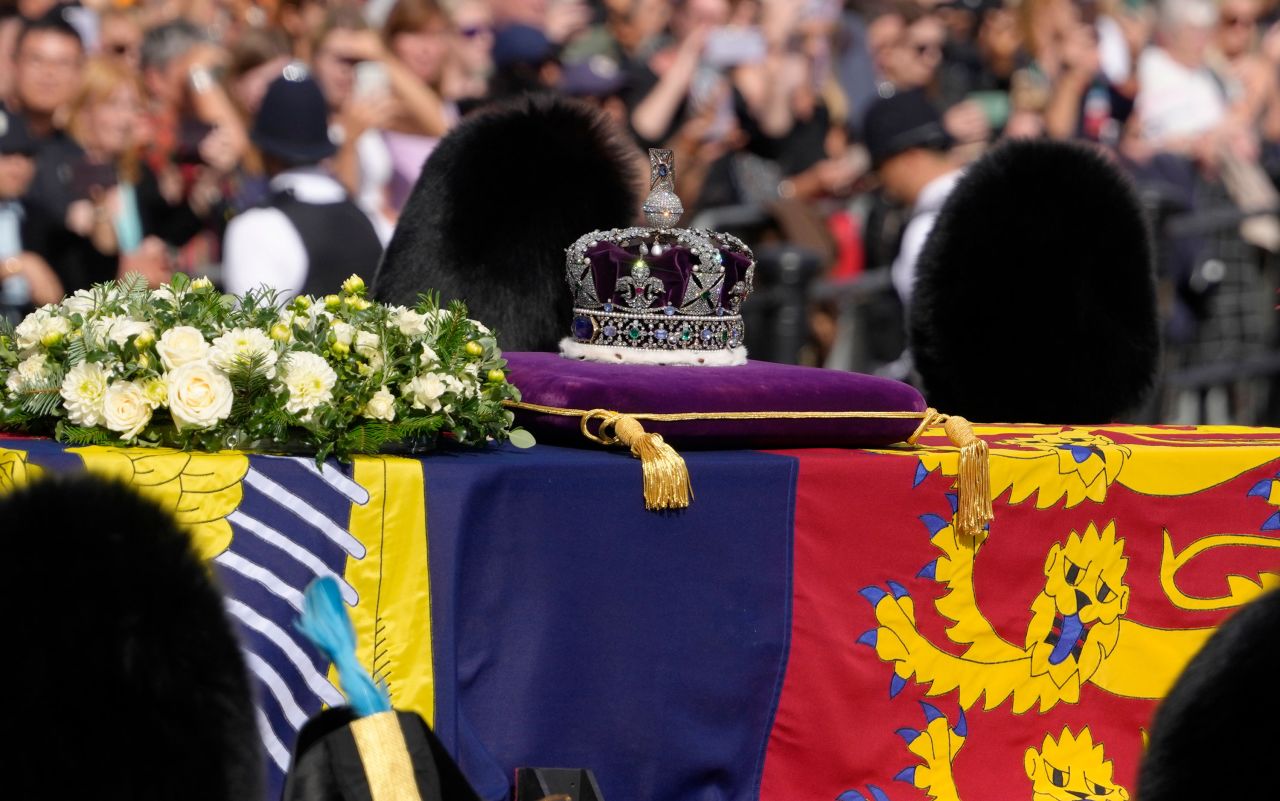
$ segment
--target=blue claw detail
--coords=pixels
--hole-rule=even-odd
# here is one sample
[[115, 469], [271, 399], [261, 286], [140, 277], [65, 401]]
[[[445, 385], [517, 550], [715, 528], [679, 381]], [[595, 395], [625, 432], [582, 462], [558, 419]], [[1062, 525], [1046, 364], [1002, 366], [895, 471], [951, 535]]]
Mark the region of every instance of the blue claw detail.
[[890, 698], [894, 698], [903, 690], [906, 685], [906, 680], [900, 677], [896, 673], [891, 677], [890, 692]]
[[927, 722], [931, 722], [936, 719], [944, 717], [942, 712], [932, 705], [923, 701], [919, 701], [923, 711]]
[[921, 461], [918, 465], [913, 478], [913, 489], [919, 485], [929, 475], [929, 471], [925, 467]]
[[875, 648], [878, 640], [877, 630], [873, 629], [867, 631], [860, 635], [856, 642], [860, 644]]
[[953, 730], [957, 736], [963, 737], [967, 737], [967, 719], [962, 707], [959, 711], [959, 718], [957, 723], [953, 728]]
[[890, 800], [886, 793], [878, 787], [874, 785], [868, 785], [867, 787], [875, 801], [890, 801]]
[[875, 586], [870, 586], [859, 590], [859, 594], [867, 600], [874, 608], [888, 593]]
[[951, 521], [934, 514], [926, 514], [920, 516], [920, 520], [925, 524], [931, 536], [936, 534], [943, 529], [951, 525]]
[[907, 727], [897, 729], [896, 734], [904, 740], [908, 745], [914, 741], [921, 734], [918, 730]]
[[851, 789], [844, 792], [836, 797], [836, 801], [867, 801], [866, 797], [863, 794], [856, 790]]
[[949, 504], [953, 514], [957, 513], [958, 509], [958, 493], [946, 493], [945, 496]]
[[895, 599], [900, 599], [909, 595], [909, 593], [905, 587], [894, 581], [890, 580], [885, 583], [890, 589]]
[[936, 580], [936, 574], [937, 560], [935, 559], [924, 566], [916, 575], [915, 577]]
[[1261, 530], [1263, 531], [1280, 530], [1280, 512], [1277, 512], [1268, 518], [1262, 525]]
[[915, 766], [903, 769], [893, 777], [895, 781], [903, 782], [914, 785], [916, 768]]
[[1264, 479], [1256, 484], [1248, 491], [1247, 496], [1268, 498], [1270, 494], [1272, 484], [1275, 479]]

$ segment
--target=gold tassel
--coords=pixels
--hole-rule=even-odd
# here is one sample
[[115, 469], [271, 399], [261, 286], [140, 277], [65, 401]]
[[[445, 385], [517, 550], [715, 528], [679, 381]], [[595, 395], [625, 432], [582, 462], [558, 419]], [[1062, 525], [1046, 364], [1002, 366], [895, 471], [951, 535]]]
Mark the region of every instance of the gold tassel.
[[[646, 509], [651, 510], [679, 509], [689, 507], [692, 495], [691, 483], [685, 461], [659, 434], [646, 432], [636, 417], [602, 410], [594, 410], [582, 418], [582, 431], [591, 438], [606, 444], [619, 443], [628, 447], [633, 455], [641, 461]], [[593, 436], [587, 429], [587, 422], [594, 417], [602, 420], [599, 430]]]
[[977, 537], [994, 518], [990, 495], [988, 444], [974, 433], [972, 425], [963, 417], [949, 416], [944, 421], [944, 429], [951, 442], [959, 448], [958, 480], [958, 507], [956, 519], [959, 534]]

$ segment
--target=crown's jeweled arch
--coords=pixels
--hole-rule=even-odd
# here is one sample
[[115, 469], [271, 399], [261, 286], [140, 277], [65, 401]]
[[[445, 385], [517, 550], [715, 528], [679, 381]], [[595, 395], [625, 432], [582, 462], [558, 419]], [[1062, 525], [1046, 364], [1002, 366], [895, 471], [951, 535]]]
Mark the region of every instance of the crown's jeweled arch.
[[628, 362], [700, 364], [738, 364], [746, 361], [740, 307], [751, 291], [755, 264], [751, 250], [740, 240], [726, 233], [672, 228], [684, 211], [674, 191], [675, 164], [671, 150], [650, 150], [650, 194], [642, 208], [652, 227], [635, 227], [587, 233], [567, 249], [567, 279], [575, 301], [572, 336], [561, 342], [561, 353], [572, 358]]

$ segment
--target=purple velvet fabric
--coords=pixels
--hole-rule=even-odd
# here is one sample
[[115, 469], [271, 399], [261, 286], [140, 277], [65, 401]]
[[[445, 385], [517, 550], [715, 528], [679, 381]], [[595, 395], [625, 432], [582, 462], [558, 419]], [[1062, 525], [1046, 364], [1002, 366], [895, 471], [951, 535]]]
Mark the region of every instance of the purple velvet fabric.
[[[925, 400], [914, 387], [895, 381], [861, 374], [752, 361], [736, 367], [675, 367], [611, 364], [570, 360], [553, 353], [507, 353], [511, 380], [528, 403], [574, 409], [601, 409], [637, 413], [780, 411], [924, 411]], [[675, 422], [644, 421], [645, 430], [660, 433], [677, 448], [705, 448], [876, 447], [902, 442], [918, 427], [919, 419], [853, 419], [787, 419]], [[516, 421], [544, 440], [579, 445], [587, 442], [579, 432], [579, 419], [520, 411]]]
[[[643, 260], [650, 267], [651, 275], [662, 282], [664, 290], [649, 304], [649, 308], [661, 308], [667, 305], [682, 306], [695, 257], [687, 247], [669, 247], [659, 256], [648, 256]], [[628, 273], [638, 256], [611, 242], [601, 242], [587, 251], [597, 296], [603, 302], [611, 302], [619, 306], [625, 306], [627, 300], [617, 291], [617, 280]], [[743, 280], [752, 261], [747, 257], [726, 249], [721, 251], [725, 276], [721, 290], [720, 305], [726, 308], [731, 306], [731, 290], [736, 283]]]

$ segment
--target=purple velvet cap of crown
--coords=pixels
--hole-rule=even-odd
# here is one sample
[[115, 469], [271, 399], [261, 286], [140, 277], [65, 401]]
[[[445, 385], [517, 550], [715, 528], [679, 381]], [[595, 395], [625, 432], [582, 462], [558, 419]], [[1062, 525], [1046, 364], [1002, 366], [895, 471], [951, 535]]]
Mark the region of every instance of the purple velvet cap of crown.
[[[855, 373], [754, 361], [728, 370], [572, 361], [550, 353], [506, 353], [510, 379], [527, 403], [570, 409], [604, 409], [626, 413], [700, 413], [770, 411], [890, 411], [923, 412], [927, 405], [917, 389], [897, 381]], [[878, 447], [902, 442], [917, 429], [920, 419], [774, 419], [758, 420], [707, 420], [676, 422], [642, 421], [646, 431], [658, 433], [678, 448]], [[543, 440], [578, 445], [583, 444], [578, 418], [517, 411], [517, 421]]]
[[[672, 245], [665, 248], [660, 255], [642, 257], [651, 275], [662, 282], [664, 289], [646, 308], [662, 309], [668, 306], [680, 308], [693, 273], [697, 258], [689, 248], [681, 245]], [[627, 300], [617, 288], [618, 279], [629, 274], [638, 259], [636, 255], [611, 242], [600, 242], [587, 250], [591, 275], [599, 300], [625, 308]], [[752, 262], [750, 257], [723, 247], [720, 251], [724, 275], [719, 298], [707, 298], [712, 306], [733, 310], [731, 289], [740, 282], [745, 281]]]

